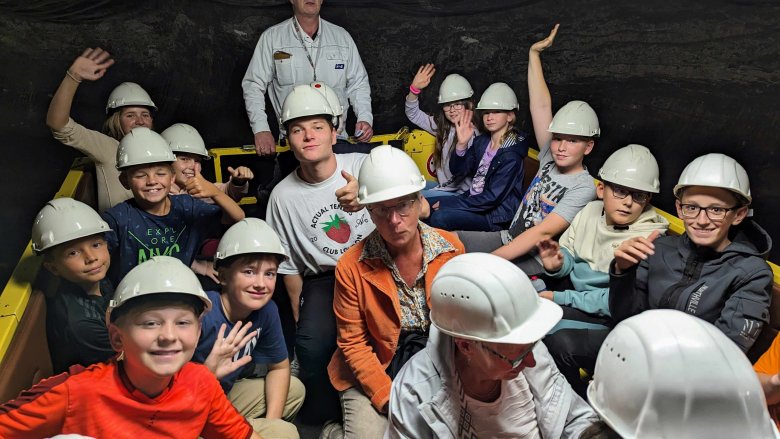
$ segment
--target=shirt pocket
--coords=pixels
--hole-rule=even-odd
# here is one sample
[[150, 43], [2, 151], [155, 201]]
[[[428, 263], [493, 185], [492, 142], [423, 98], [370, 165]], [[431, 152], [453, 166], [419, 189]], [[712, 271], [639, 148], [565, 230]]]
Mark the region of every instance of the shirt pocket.
[[289, 86], [295, 84], [295, 76], [292, 55], [287, 58], [281, 59], [275, 59], [274, 61], [276, 77], [277, 82], [282, 86]]
[[338, 50], [329, 50], [324, 53], [325, 69], [325, 82], [332, 86], [339, 88], [346, 88], [346, 71], [347, 67], [346, 62], [346, 57]]

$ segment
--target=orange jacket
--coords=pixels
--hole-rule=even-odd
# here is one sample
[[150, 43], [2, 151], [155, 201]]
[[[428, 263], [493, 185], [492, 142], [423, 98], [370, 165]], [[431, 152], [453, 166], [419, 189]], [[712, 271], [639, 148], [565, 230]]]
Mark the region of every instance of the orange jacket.
[[[329, 377], [336, 390], [340, 391], [359, 386], [371, 400], [373, 406], [380, 412], [389, 400], [391, 385], [391, 380], [385, 371], [394, 356], [400, 335], [400, 304], [395, 283], [390, 270], [380, 261], [375, 259], [359, 260], [364, 248], [365, 239], [349, 249], [338, 261], [335, 272], [336, 281], [333, 305], [337, 324], [337, 342], [338, 346], [328, 366]], [[430, 308], [430, 287], [435, 276], [443, 264], [457, 255], [464, 253], [464, 247], [455, 233], [433, 229], [453, 245], [456, 250], [440, 254], [429, 263], [425, 275], [426, 299]]]

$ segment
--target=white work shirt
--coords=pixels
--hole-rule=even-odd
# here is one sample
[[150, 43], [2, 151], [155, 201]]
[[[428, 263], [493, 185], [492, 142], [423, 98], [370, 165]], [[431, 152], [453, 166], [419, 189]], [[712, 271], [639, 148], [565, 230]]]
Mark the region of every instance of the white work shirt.
[[350, 35], [345, 29], [320, 18], [318, 30], [313, 39], [306, 34], [293, 17], [266, 30], [260, 37], [242, 83], [245, 104], [253, 132], [270, 131], [266, 112], [264, 95], [267, 90], [277, 119], [281, 113], [284, 100], [295, 85], [308, 84], [316, 80], [312, 62], [316, 68], [316, 79], [331, 87], [338, 95], [343, 108], [342, 120], [339, 126], [339, 135], [343, 133], [347, 110], [351, 104], [357, 120], [373, 124], [369, 79], [356, 46]]

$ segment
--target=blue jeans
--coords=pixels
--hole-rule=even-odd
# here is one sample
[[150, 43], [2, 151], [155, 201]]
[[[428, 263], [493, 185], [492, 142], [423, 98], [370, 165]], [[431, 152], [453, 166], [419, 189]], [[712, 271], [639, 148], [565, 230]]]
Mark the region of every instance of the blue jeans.
[[[485, 213], [478, 213], [456, 208], [443, 208], [436, 210], [432, 209], [431, 214], [427, 221], [428, 224], [434, 227], [450, 231], [462, 230], [475, 231], [500, 231], [501, 227], [493, 224]], [[434, 197], [427, 200], [432, 205], [436, 203], [437, 198]]]
[[446, 191], [435, 189], [434, 188], [438, 186], [437, 182], [428, 181], [426, 184], [425, 189], [420, 193], [427, 199], [438, 197], [442, 197], [453, 196], [459, 195], [459, 193], [455, 191]]

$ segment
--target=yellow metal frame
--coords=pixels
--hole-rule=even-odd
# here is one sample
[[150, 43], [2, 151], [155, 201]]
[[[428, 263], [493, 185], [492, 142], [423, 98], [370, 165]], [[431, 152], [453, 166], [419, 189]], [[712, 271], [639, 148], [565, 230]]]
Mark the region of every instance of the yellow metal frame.
[[[37, 276], [41, 266], [41, 259], [35, 256], [32, 249], [32, 243], [29, 241], [9, 280], [0, 294], [0, 365], [3, 363], [5, 356], [23, 316], [33, 290], [33, 281]], [[73, 197], [84, 174], [81, 167], [84, 162], [83, 159], [77, 159], [59, 189], [53, 198], [68, 197]]]

